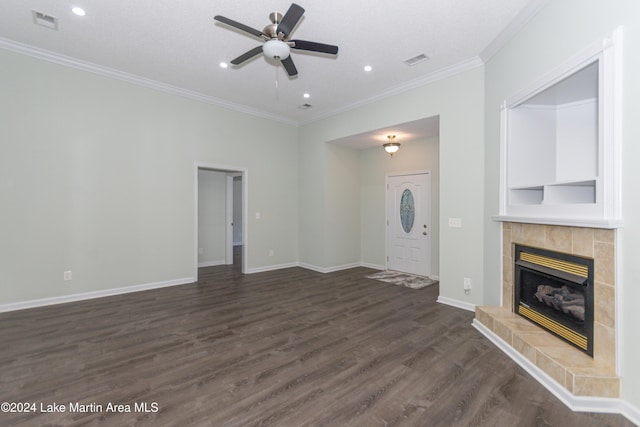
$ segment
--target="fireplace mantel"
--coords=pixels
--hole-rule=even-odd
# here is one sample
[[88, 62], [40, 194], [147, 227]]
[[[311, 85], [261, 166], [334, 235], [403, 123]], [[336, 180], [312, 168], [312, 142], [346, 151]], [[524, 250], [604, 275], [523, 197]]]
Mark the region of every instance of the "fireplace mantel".
[[541, 218], [521, 216], [501, 215], [495, 215], [491, 219], [501, 222], [524, 223], [547, 225], [564, 226], [603, 229], [615, 229], [623, 226], [622, 220], [618, 219], [583, 219], [567, 217], [545, 218]]

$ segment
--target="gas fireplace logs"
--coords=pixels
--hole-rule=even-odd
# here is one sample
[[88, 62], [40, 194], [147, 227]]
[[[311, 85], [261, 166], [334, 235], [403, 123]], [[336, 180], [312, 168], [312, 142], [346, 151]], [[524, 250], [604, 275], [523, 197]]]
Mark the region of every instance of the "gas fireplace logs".
[[539, 285], [535, 294], [537, 300], [558, 311], [561, 311], [566, 314], [571, 314], [572, 316], [580, 321], [584, 322], [585, 318], [584, 295], [570, 291], [567, 286], [563, 286], [560, 288], [553, 287], [548, 285]]

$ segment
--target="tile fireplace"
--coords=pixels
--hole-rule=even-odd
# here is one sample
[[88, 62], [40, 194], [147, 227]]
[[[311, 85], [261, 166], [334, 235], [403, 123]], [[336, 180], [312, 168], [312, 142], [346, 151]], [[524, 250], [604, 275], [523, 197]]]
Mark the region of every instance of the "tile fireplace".
[[[503, 222], [503, 275], [501, 307], [477, 307], [475, 323], [489, 331], [575, 396], [606, 397], [619, 397], [620, 382], [616, 366], [615, 229], [605, 229], [508, 222]], [[566, 314], [561, 304], [557, 304], [561, 315], [547, 305], [545, 299], [553, 306], [553, 298], [559, 292], [559, 299], [575, 300], [584, 283], [592, 284], [590, 292], [584, 289], [585, 304], [592, 300], [593, 310], [592, 314], [585, 313], [584, 318], [592, 317], [592, 332], [586, 332], [578, 326], [576, 334], [585, 336], [587, 340], [587, 350], [579, 347], [518, 313], [515, 302], [520, 300], [516, 286], [516, 270], [527, 268], [524, 279], [533, 283], [526, 286], [533, 295], [526, 298], [530, 307], [536, 305], [552, 320], [571, 320], [576, 325], [580, 324], [580, 310], [574, 306], [581, 303], [565, 305]], [[559, 273], [553, 267], [534, 265], [547, 262], [536, 257], [557, 258], [557, 254], [561, 254], [561, 261], [577, 265], [579, 271]], [[535, 257], [526, 256], [524, 261], [517, 251], [524, 248]], [[540, 285], [542, 290], [536, 297]], [[531, 273], [532, 264], [536, 271]], [[532, 273], [534, 278], [525, 276]], [[563, 286], [567, 287], [563, 296]], [[550, 251], [554, 256], [548, 257]]]

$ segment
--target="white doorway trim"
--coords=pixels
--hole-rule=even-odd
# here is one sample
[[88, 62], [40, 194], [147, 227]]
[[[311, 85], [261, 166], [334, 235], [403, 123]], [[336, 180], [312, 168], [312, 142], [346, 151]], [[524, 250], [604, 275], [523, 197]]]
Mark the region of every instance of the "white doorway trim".
[[432, 196], [431, 181], [431, 170], [417, 170], [415, 171], [399, 172], [389, 173], [385, 174], [385, 245], [385, 268], [389, 270], [389, 261], [390, 257], [389, 248], [389, 221], [390, 221], [388, 213], [389, 199], [390, 195], [388, 190], [390, 179], [396, 177], [403, 177], [415, 175], [426, 175], [427, 185], [427, 194], [428, 200], [425, 201], [428, 207], [428, 211], [426, 213], [426, 228], [429, 234], [426, 245], [426, 251], [427, 259], [425, 259], [427, 270], [426, 274], [430, 277], [432, 274], [432, 256], [433, 244], [431, 236], [432, 232], [431, 217], [432, 219], [432, 204], [431, 200]]
[[[198, 171], [204, 170], [227, 173], [227, 177], [226, 208], [227, 215], [226, 252], [226, 264], [232, 263], [232, 253], [229, 259], [228, 247], [233, 248], [233, 237], [229, 230], [231, 222], [229, 220], [229, 209], [233, 207], [229, 203], [229, 199], [233, 193], [229, 196], [228, 185], [229, 178], [233, 184], [233, 176], [238, 176], [242, 177], [242, 221], [243, 225], [242, 244], [242, 265], [241, 269], [243, 274], [247, 274], [248, 258], [248, 216], [247, 212], [248, 198], [248, 169], [246, 168], [217, 164], [194, 162], [194, 249], [193, 254], [194, 276], [198, 281], [198, 228], [199, 224], [198, 211], [198, 202], [199, 186]], [[228, 244], [230, 238], [231, 245]]]
[[226, 191], [225, 195], [226, 199], [225, 220], [225, 264], [229, 265], [233, 264], [233, 204], [234, 200], [233, 188], [234, 174], [227, 174], [225, 178], [226, 180]]

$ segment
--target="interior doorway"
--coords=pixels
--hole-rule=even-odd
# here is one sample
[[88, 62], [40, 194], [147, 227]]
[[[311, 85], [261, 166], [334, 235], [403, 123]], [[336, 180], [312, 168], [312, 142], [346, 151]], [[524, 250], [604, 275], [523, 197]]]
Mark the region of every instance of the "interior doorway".
[[198, 268], [206, 266], [240, 264], [239, 269], [245, 274], [248, 265], [247, 222], [246, 208], [248, 197], [248, 173], [246, 169], [221, 165], [196, 163], [194, 169], [195, 205], [194, 238], [195, 244], [194, 259], [194, 277], [198, 278]]
[[386, 253], [387, 269], [424, 276], [429, 276], [431, 272], [431, 179], [430, 172], [426, 172], [386, 175], [386, 216], [387, 220], [386, 245]]
[[243, 211], [242, 184], [243, 182], [242, 175], [237, 173], [226, 173], [226, 237], [225, 241], [226, 249], [225, 264], [229, 265], [241, 262], [241, 254], [243, 243], [243, 226], [242, 221]]

